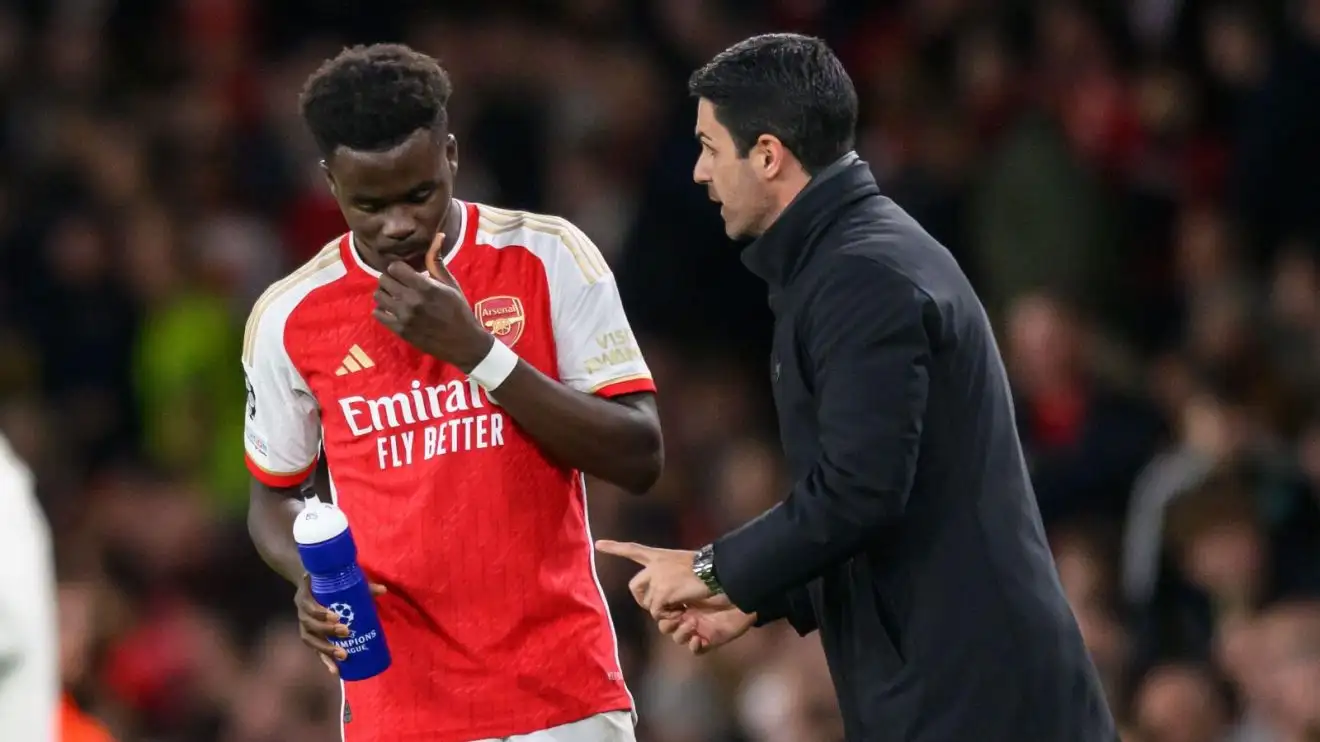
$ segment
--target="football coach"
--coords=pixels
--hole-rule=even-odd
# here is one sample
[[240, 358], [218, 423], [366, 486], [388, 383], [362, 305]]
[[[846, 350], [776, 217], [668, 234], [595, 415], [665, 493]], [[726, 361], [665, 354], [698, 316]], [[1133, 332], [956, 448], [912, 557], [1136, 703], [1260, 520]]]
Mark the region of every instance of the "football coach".
[[820, 632], [850, 742], [1116, 742], [1115, 724], [1054, 568], [1015, 428], [1009, 382], [984, 309], [953, 256], [879, 189], [868, 165], [852, 152], [857, 116], [857, 94], [841, 63], [821, 40], [797, 35], [772, 33], [737, 43], [692, 75], [689, 87], [698, 104], [696, 134], [701, 150], [693, 175], [719, 205], [730, 238], [756, 238], [742, 253], [746, 266], [766, 282], [775, 323], [770, 371], [784, 450], [795, 484], [782, 502], [744, 526], [693, 553], [604, 541], [597, 549], [643, 565], [630, 585], [633, 595], [674, 639], [701, 653], [734, 639], [753, 626], [786, 618], [799, 633]]

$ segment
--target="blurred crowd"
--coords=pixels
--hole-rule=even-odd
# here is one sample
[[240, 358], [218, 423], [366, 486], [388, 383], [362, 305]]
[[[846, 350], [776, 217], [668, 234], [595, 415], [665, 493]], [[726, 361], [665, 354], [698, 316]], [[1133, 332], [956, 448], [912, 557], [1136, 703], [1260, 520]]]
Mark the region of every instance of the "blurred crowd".
[[[660, 388], [668, 461], [661, 484], [642, 498], [597, 483], [590, 493], [594, 535], [693, 548], [771, 506], [787, 491], [765, 391], [769, 320], [762, 286], [744, 272], [703, 190], [691, 184], [693, 103], [685, 95], [686, 74], [732, 41], [761, 30], [800, 30], [827, 38], [855, 77], [864, 111], [858, 146], [885, 188], [958, 256], [992, 314], [1015, 386], [1020, 430], [1063, 583], [1129, 742], [1315, 742], [1320, 730], [1320, 0], [1137, 0], [1089, 3], [1066, 0], [559, 0], [465, 3], [214, 0], [20, 0], [0, 5], [0, 426], [37, 471], [58, 548], [63, 679], [72, 702], [123, 742], [261, 742], [337, 740], [338, 687], [297, 637], [290, 589], [261, 564], [246, 537], [239, 346], [244, 318], [258, 292], [344, 229], [297, 116], [296, 96], [306, 74], [348, 42], [403, 40], [440, 57], [454, 76], [461, 198], [561, 214], [580, 225], [611, 261]], [[710, 657], [695, 658], [661, 638], [627, 596], [628, 564], [600, 560], [646, 742], [840, 742], [841, 729], [819, 644], [779, 626], [759, 630]]]

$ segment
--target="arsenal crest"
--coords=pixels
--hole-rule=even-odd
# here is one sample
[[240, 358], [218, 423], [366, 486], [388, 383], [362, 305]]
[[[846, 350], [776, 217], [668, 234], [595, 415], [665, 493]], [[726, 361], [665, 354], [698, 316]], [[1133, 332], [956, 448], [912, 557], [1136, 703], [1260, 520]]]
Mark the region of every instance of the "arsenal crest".
[[519, 298], [510, 296], [496, 296], [481, 300], [474, 305], [474, 310], [483, 327], [507, 346], [512, 347], [520, 338], [525, 328], [525, 316], [522, 302]]

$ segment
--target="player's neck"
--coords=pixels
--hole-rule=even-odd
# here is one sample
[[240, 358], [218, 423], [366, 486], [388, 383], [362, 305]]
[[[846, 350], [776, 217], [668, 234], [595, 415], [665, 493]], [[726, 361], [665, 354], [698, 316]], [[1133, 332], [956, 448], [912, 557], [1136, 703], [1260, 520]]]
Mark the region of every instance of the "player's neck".
[[464, 205], [457, 199], [451, 198], [450, 203], [440, 227], [440, 231], [446, 236], [440, 251], [441, 259], [447, 259], [456, 248], [463, 236], [462, 232], [464, 223], [463, 214]]

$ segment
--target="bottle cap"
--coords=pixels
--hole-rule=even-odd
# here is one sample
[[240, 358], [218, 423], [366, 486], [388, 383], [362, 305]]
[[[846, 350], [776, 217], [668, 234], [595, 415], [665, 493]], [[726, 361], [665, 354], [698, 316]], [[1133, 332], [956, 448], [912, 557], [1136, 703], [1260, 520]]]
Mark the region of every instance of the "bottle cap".
[[313, 497], [304, 501], [304, 508], [294, 521], [293, 534], [295, 541], [301, 545], [312, 545], [327, 541], [339, 535], [349, 528], [347, 519], [341, 510], [333, 505], [324, 503]]

